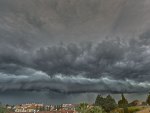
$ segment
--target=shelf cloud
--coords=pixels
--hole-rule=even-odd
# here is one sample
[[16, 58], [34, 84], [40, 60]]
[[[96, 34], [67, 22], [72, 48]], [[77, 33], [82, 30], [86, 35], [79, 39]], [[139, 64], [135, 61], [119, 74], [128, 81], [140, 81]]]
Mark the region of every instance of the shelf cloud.
[[137, 39], [133, 39], [127, 42], [120, 39], [111, 40], [111, 39], [104, 40], [96, 44], [96, 43], [73, 44], [44, 47], [31, 52], [23, 49], [10, 47], [8, 48], [4, 48], [8, 51], [1, 51], [0, 56], [1, 65], [0, 63], [1, 79], [0, 81], [1, 85], [0, 90], [4, 91], [7, 90], [35, 90], [39, 91], [44, 90], [50, 90], [62, 93], [68, 93], [91, 92], [129, 92], [127, 93], [143, 91], [147, 92], [149, 89], [149, 78], [148, 76], [150, 72], [149, 67], [150, 63], [149, 62], [150, 57], [149, 46], [149, 40], [147, 32], [140, 36], [138, 40]]

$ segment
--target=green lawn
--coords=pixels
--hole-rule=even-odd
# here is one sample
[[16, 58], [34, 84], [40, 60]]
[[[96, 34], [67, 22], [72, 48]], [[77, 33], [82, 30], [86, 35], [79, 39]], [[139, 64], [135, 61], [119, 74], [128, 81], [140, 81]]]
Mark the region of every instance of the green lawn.
[[128, 107], [128, 109], [129, 113], [133, 113], [137, 111], [143, 110], [144, 109], [148, 107], [138, 106], [131, 106], [133, 107]]

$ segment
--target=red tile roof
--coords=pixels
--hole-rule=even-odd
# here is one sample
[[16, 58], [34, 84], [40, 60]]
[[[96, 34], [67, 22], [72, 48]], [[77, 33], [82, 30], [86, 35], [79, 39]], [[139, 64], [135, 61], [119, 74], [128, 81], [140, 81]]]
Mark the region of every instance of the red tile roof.
[[[41, 111], [35, 113], [77, 113], [73, 110], [62, 110], [58, 111]], [[31, 112], [10, 112], [13, 113], [33, 113]]]

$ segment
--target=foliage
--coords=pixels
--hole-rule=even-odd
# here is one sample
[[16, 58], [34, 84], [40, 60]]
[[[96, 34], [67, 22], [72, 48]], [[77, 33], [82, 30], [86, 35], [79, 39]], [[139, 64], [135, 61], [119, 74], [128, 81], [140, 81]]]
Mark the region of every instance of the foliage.
[[2, 107], [0, 107], [0, 113], [8, 113], [8, 110]]
[[125, 98], [123, 94], [121, 95], [122, 97], [122, 99], [118, 101], [118, 106], [121, 108], [123, 108], [124, 113], [129, 113], [128, 106], [128, 102], [126, 98]]
[[96, 106], [100, 106], [107, 112], [109, 112], [117, 107], [117, 105], [114, 99], [109, 95], [105, 98], [100, 95], [98, 95], [96, 99], [95, 104]]
[[80, 103], [80, 105], [75, 109], [80, 113], [87, 113], [88, 111], [88, 104], [86, 103]]
[[44, 111], [45, 109], [45, 108], [41, 106], [39, 109], [40, 111]]
[[125, 98], [123, 94], [121, 95], [122, 97], [122, 99], [118, 101], [118, 106], [121, 108], [127, 107], [128, 106], [128, 102], [126, 98]]
[[101, 108], [103, 107], [97, 106], [90, 106], [86, 103], [80, 103], [80, 105], [75, 109], [80, 113], [105, 113], [105, 111]]
[[104, 98], [100, 95], [98, 95], [95, 101], [95, 105], [97, 106], [104, 105]]
[[149, 94], [146, 101], [149, 106], [150, 104], [150, 92]]
[[106, 112], [102, 109], [103, 108], [99, 106], [96, 106], [92, 107], [90, 110], [90, 107], [87, 113], [104, 113]]

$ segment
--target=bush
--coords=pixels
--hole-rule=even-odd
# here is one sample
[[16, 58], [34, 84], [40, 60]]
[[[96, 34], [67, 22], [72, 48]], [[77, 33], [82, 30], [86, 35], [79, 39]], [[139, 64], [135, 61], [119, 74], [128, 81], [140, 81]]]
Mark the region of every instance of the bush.
[[87, 113], [104, 113], [106, 112], [102, 109], [103, 108], [99, 106], [95, 106], [91, 108], [90, 107]]
[[8, 113], [8, 110], [2, 107], [0, 107], [0, 113]]

